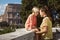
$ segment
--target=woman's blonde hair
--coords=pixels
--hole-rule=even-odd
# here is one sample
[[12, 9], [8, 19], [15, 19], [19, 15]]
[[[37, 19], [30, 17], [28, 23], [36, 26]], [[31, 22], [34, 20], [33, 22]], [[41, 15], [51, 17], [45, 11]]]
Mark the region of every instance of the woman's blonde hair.
[[37, 7], [33, 7], [32, 10], [32, 12], [39, 12], [39, 8]]

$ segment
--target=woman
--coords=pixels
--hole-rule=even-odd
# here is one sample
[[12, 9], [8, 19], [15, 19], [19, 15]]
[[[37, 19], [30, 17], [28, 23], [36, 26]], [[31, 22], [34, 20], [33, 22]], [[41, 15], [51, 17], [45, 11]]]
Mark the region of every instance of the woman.
[[36, 28], [37, 24], [37, 20], [36, 16], [37, 16], [39, 12], [39, 8], [35, 7], [33, 7], [32, 11], [32, 15], [31, 13], [27, 19], [26, 23], [25, 24], [25, 29], [27, 30], [31, 30]]
[[40, 26], [40, 31], [37, 31], [36, 33], [37, 35], [42, 34], [43, 39], [46, 40], [52, 40], [53, 39], [52, 28], [52, 19], [51, 19], [49, 11], [45, 8], [41, 8], [40, 11], [40, 16], [43, 17], [43, 20]]

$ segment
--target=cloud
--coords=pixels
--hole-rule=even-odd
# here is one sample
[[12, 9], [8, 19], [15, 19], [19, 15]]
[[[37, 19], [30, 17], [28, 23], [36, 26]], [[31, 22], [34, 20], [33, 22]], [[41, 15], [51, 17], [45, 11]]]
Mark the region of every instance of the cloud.
[[14, 2], [14, 4], [20, 4], [22, 3]]
[[8, 4], [0, 4], [0, 15], [3, 14], [7, 5]]
[[1, 10], [1, 5], [0, 8]]

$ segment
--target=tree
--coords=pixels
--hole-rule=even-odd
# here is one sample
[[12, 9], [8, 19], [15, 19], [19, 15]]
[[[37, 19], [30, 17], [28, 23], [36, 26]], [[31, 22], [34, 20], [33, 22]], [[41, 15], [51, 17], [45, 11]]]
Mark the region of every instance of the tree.
[[[31, 15], [31, 10], [33, 7], [34, 6], [40, 7], [45, 5], [49, 6], [49, 8], [53, 7], [51, 8], [56, 9], [60, 14], [60, 0], [22, 0], [22, 2], [21, 6], [22, 4], [21, 8], [20, 12], [21, 10], [20, 14], [22, 18], [22, 22], [25, 23], [26, 20], [29, 15], [30, 13]], [[38, 15], [37, 19], [38, 19], [37, 23], [38, 21], [38, 27], [40, 25], [41, 21], [42, 17], [41, 19]], [[40, 21], [40, 22], [39, 23], [39, 21]]]
[[54, 7], [56, 10], [60, 10], [60, 0], [48, 0], [48, 6], [50, 6], [51, 8], [51, 5], [53, 9]]
[[46, 5], [47, 5], [47, 4], [46, 0], [22, 0], [22, 3], [21, 12], [20, 14], [21, 16], [24, 24], [26, 20], [29, 15], [30, 13], [31, 15], [31, 10], [33, 7], [34, 6], [40, 7]]
[[60, 15], [60, 0], [48, 0], [48, 5], [50, 8], [51, 10], [51, 8], [54, 9], [50, 11], [54, 12], [55, 11], [54, 15], [52, 12], [52, 15], [56, 16], [54, 17], [52, 18], [56, 20], [53, 20], [53, 26], [57, 26], [55, 25], [60, 22], [60, 19], [57, 19], [57, 17], [60, 17], [56, 14], [59, 14]]

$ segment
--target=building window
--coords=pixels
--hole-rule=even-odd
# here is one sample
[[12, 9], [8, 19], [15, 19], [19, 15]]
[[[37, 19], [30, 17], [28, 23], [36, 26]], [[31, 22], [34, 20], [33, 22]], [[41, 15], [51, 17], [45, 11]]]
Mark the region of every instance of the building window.
[[12, 20], [8, 19], [10, 20], [8, 21], [10, 25], [12, 24]]
[[12, 24], [12, 20], [11, 19], [10, 24]]
[[12, 13], [8, 13], [8, 17], [11, 18], [13, 17]]
[[14, 16], [14, 18], [18, 18], [19, 17], [19, 13], [15, 13]]

